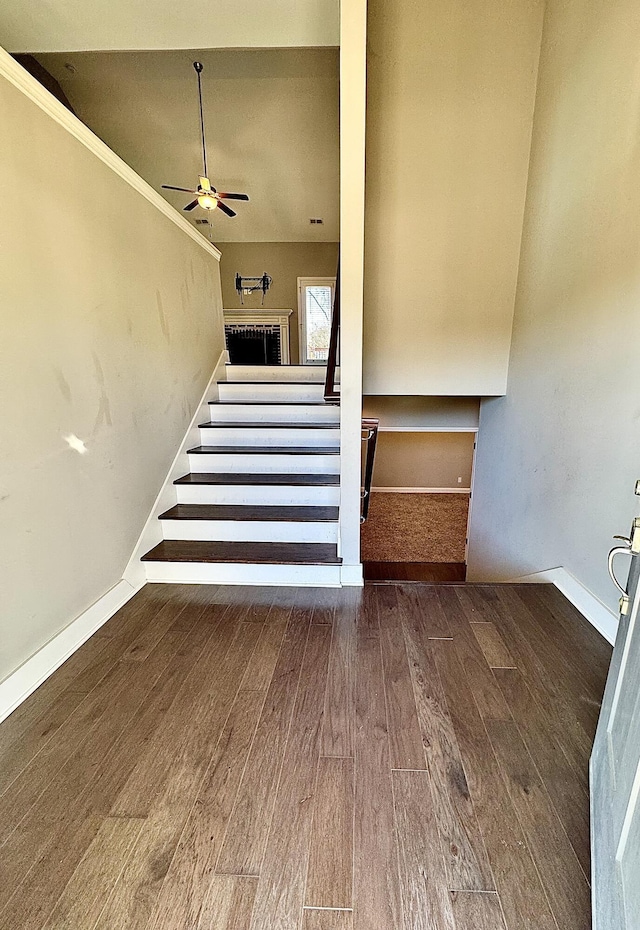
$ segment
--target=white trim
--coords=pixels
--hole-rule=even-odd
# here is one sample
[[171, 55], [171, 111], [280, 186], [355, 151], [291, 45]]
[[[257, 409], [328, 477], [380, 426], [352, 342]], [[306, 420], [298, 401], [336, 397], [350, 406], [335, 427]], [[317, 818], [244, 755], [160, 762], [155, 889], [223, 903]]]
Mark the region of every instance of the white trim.
[[260, 308], [253, 309], [249, 308], [234, 308], [232, 309], [223, 309], [223, 314], [229, 317], [229, 322], [238, 323], [248, 322], [253, 324], [255, 322], [261, 323], [266, 322], [274, 322], [273, 317], [284, 316], [288, 319], [293, 313], [293, 309], [282, 309]]
[[364, 264], [365, 148], [366, 124], [366, 86], [367, 0], [343, 0], [340, 5], [341, 28], [340, 35], [340, 261], [341, 345], [342, 356], [350, 362], [341, 368], [340, 384], [341, 450], [342, 459], [340, 477], [340, 553], [346, 565], [360, 565], [361, 509], [361, 451]]
[[472, 463], [469, 493], [469, 502], [468, 506], [465, 545], [465, 551], [464, 560], [466, 565], [468, 565], [469, 559], [469, 552], [471, 533], [471, 522], [473, 495], [473, 489], [475, 485], [476, 471], [477, 449], [479, 433], [475, 435], [472, 453]]
[[102, 626], [138, 591], [141, 585], [135, 586], [124, 580], [121, 580], [40, 649], [0, 684], [0, 722], [8, 716]]
[[174, 208], [85, 125], [20, 65], [0, 45], [0, 76], [4, 77], [52, 119], [89, 150], [115, 173], [133, 188], [214, 258], [220, 262], [221, 252], [199, 233], [191, 223], [178, 211]]
[[155, 562], [150, 561], [145, 563], [147, 567], [147, 580], [153, 583], [207, 584], [265, 586], [317, 587], [340, 587], [340, 564], [305, 564], [239, 563]]
[[208, 401], [217, 398], [217, 380], [224, 378], [227, 353], [223, 349], [187, 430], [160, 490], [123, 574], [124, 579], [137, 586], [143, 585], [146, 579], [145, 563], [141, 562], [141, 556], [163, 540], [162, 526], [158, 516], [177, 502], [177, 491], [173, 483], [175, 479], [192, 470], [189, 466], [186, 450], [200, 444], [198, 423], [210, 420], [210, 411]]
[[303, 292], [306, 287], [313, 286], [328, 286], [331, 290], [331, 301], [332, 307], [335, 299], [336, 284], [337, 280], [336, 276], [306, 276], [297, 278], [297, 285], [299, 354], [304, 359], [300, 364], [312, 366], [327, 366], [327, 360], [308, 360], [306, 357], [307, 341], [306, 336], [306, 301], [303, 300]]
[[463, 488], [457, 487], [453, 488], [439, 487], [435, 488], [421, 487], [372, 487], [370, 491], [380, 493], [394, 493], [417, 494], [431, 494], [444, 493], [449, 494], [453, 493], [470, 495], [470, 488]]
[[362, 563], [352, 565], [343, 564], [340, 571], [341, 585], [344, 586], [353, 586], [362, 587], [364, 584], [364, 576]]
[[406, 426], [379, 426], [377, 431], [382, 432], [424, 433], [471, 433], [476, 434], [479, 430], [478, 426], [459, 427], [451, 426], [434, 427], [428, 426]]
[[567, 570], [561, 566], [547, 570], [512, 579], [511, 582], [536, 583], [553, 583], [598, 631], [610, 644], [614, 645], [618, 626], [618, 617], [595, 595]]
[[223, 309], [223, 317], [225, 332], [225, 345], [226, 343], [226, 326], [246, 326], [252, 328], [256, 326], [280, 326], [280, 354], [281, 358], [280, 365], [290, 365], [290, 318], [294, 310], [289, 309], [267, 309], [250, 309], [246, 310], [234, 309]]

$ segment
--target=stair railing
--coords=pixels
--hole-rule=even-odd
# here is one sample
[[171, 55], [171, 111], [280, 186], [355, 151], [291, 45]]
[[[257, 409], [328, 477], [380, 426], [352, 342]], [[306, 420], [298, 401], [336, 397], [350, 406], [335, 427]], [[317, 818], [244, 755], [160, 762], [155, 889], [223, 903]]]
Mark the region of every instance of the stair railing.
[[[340, 319], [340, 264], [338, 263], [332, 313], [324, 392], [325, 403], [340, 403], [340, 393], [336, 387], [336, 369], [338, 364]], [[361, 523], [365, 522], [368, 516], [372, 481], [379, 423], [379, 419], [362, 418], [362, 440], [366, 445], [363, 457], [363, 484], [361, 490]]]
[[340, 318], [340, 264], [338, 263], [331, 320], [331, 324], [324, 392], [325, 403], [339, 403], [340, 393], [336, 389], [336, 369], [338, 361]]
[[361, 524], [367, 520], [369, 510], [371, 489], [377, 441], [379, 421], [378, 419], [362, 418], [362, 439], [365, 444], [363, 486], [361, 492]]

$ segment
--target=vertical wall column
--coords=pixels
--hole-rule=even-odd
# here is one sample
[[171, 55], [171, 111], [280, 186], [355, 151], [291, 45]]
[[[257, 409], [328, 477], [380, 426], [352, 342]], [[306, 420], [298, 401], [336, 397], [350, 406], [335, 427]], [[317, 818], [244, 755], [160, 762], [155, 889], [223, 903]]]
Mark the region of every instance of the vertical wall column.
[[362, 584], [362, 568], [360, 558], [360, 519], [363, 307], [364, 267], [365, 112], [366, 106], [366, 0], [343, 0], [341, 7], [340, 122], [341, 292], [341, 487], [340, 532], [344, 584]]

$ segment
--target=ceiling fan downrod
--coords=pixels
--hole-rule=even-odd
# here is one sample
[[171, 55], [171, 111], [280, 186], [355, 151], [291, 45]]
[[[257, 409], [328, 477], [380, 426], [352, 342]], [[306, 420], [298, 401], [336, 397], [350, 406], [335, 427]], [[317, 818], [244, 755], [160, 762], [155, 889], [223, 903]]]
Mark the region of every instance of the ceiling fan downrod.
[[203, 176], [208, 178], [207, 165], [207, 159], [205, 133], [203, 110], [201, 78], [201, 74], [203, 70], [203, 63], [194, 60], [193, 65], [197, 75], [198, 84], [199, 106], [200, 124], [203, 153]]

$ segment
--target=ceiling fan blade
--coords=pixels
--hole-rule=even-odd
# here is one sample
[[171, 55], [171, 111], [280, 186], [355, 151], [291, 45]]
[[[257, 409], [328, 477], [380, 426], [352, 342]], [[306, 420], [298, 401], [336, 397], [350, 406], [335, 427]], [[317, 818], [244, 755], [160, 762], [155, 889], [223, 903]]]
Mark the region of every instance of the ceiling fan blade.
[[249, 196], [243, 193], [239, 193], [219, 192], [217, 196], [220, 199], [228, 199], [244, 201], [249, 201]]
[[192, 211], [198, 204], [198, 200], [196, 199], [189, 204], [184, 207], [182, 211]]
[[162, 185], [162, 189], [167, 189], [184, 192], [194, 193], [197, 192], [193, 189], [189, 189], [167, 185]]
[[218, 208], [224, 212], [227, 216], [234, 217], [238, 215], [223, 202], [218, 199]]

